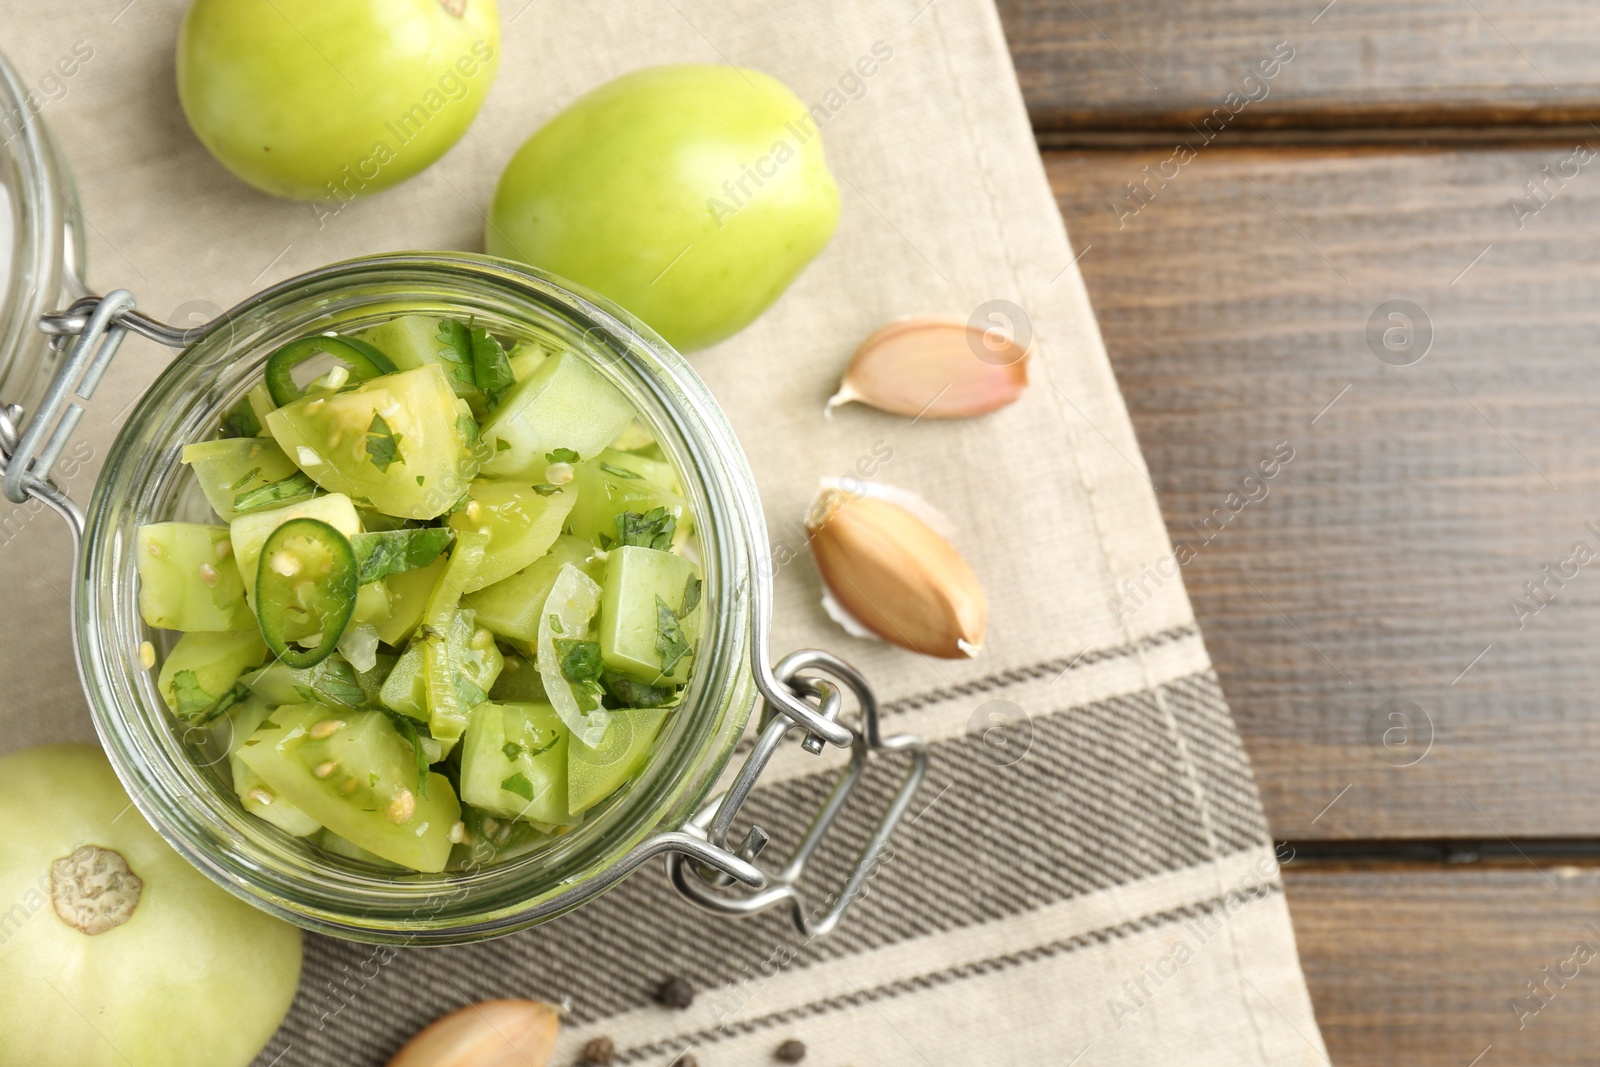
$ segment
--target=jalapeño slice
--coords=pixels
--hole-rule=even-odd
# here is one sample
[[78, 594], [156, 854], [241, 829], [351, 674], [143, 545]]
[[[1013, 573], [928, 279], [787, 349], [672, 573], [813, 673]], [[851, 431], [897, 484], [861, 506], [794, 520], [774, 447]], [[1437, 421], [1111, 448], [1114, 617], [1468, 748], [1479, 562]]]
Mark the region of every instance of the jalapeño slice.
[[319, 335], [290, 342], [277, 350], [268, 358], [264, 373], [265, 382], [275, 404], [281, 407], [305, 396], [307, 389], [296, 381], [296, 370], [309, 361], [318, 360], [317, 366], [300, 373], [302, 377], [314, 370], [305, 383], [329, 371], [333, 365], [343, 365], [349, 372], [349, 381], [353, 383], [396, 372], [396, 368], [384, 354], [372, 345], [349, 338]]
[[358, 591], [358, 570], [351, 544], [336, 528], [318, 519], [300, 518], [286, 521], [271, 532], [262, 548], [256, 582], [256, 610], [261, 632], [271, 652], [283, 662], [298, 669], [313, 666], [326, 658], [335, 648], [351, 618]]

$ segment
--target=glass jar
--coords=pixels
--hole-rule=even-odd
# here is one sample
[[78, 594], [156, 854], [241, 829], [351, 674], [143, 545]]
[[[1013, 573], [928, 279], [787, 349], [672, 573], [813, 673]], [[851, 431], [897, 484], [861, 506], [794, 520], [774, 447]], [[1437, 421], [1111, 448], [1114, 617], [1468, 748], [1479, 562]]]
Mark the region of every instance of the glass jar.
[[[698, 905], [733, 915], [786, 904], [803, 933], [823, 934], [839, 920], [916, 791], [927, 763], [919, 738], [880, 736], [872, 693], [855, 671], [828, 653], [805, 651], [768, 665], [771, 562], [757, 490], [738, 441], [710, 393], [681, 356], [623, 310], [540, 271], [487, 257], [452, 252], [369, 257], [327, 266], [262, 291], [206, 325], [183, 332], [141, 316], [127, 291], [86, 298], [36, 320], [49, 345], [32, 367], [0, 368], [0, 441], [7, 497], [40, 499], [66, 518], [78, 542], [72, 591], [76, 657], [97, 732], [131, 799], [162, 836], [202, 872], [236, 895], [305, 928], [351, 939], [419, 944], [474, 941], [534, 925], [581, 905], [651, 859], [665, 854], [673, 883]], [[202, 729], [180, 730], [139, 661], [140, 643], [155, 637], [139, 616], [133, 555], [135, 529], [148, 522], [210, 517], [189, 511], [191, 474], [178, 460], [183, 444], [202, 439], [258, 379], [268, 354], [291, 339], [331, 330], [346, 332], [407, 312], [467, 316], [507, 337], [542, 341], [583, 355], [628, 398], [677, 468], [695, 516], [704, 573], [704, 622], [695, 675], [644, 770], [576, 829], [514, 859], [435, 874], [389, 871], [329, 854], [244, 812], [231, 786], [216, 738]], [[83, 512], [50, 481], [49, 473], [103, 371], [130, 330], [183, 350], [131, 410]], [[831, 744], [852, 749], [838, 786], [780, 871], [768, 872], [754, 862], [768, 839], [758, 827], [730, 844], [732, 819], [775, 750], [792, 733], [813, 754]], [[799, 883], [807, 861], [874, 752], [891, 749], [914, 754], [902, 786], [844, 884], [810, 907]], [[761, 735], [727, 790], [712, 796], [758, 702], [766, 702]], [[861, 714], [855, 727], [838, 720], [845, 690], [853, 691]]]

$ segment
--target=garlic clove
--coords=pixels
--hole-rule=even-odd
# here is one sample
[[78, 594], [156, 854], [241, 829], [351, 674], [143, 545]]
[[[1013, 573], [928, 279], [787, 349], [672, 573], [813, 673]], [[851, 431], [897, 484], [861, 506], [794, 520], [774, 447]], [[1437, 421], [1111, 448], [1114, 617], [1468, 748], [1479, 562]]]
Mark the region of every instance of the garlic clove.
[[987, 598], [973, 570], [951, 543], [910, 510], [879, 496], [854, 495], [836, 488], [824, 488], [805, 517], [812, 552], [828, 592], [824, 607], [837, 622], [842, 614], [884, 641], [927, 655], [954, 659], [974, 657], [981, 649], [988, 620]]
[[910, 318], [893, 321], [874, 332], [859, 345], [835, 395], [827, 402], [827, 410], [855, 400], [891, 413], [914, 417], [955, 418], [986, 414], [1014, 402], [1027, 387], [1027, 363], [1033, 349], [994, 331], [985, 331], [966, 322], [945, 318]]
[[559, 1008], [538, 1001], [498, 999], [476, 1003], [437, 1020], [415, 1036], [389, 1062], [388, 1067], [545, 1067], [552, 1053], [559, 1028]]
[[846, 478], [824, 477], [819, 480], [821, 490], [838, 489], [847, 496], [865, 496], [895, 505], [909, 512], [947, 540], [953, 540], [955, 536], [955, 525], [950, 518], [917, 492], [885, 483]]

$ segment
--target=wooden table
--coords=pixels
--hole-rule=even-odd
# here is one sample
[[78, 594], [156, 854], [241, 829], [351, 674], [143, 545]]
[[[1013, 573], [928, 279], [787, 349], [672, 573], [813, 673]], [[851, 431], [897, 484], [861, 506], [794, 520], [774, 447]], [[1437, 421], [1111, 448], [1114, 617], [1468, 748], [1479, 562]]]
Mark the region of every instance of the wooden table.
[[[1596, 1064], [1600, 1055], [1600, 654], [1600, 218], [1600, 10], [1581, 0], [1000, 0], [1003, 18], [1046, 163], [1173, 537], [1197, 548], [1184, 577], [1253, 762], [1274, 833], [1296, 850], [1284, 874], [1312, 998], [1336, 1065]], [[1243, 481], [1258, 461], [1287, 446], [1294, 456], [1263, 495]]]

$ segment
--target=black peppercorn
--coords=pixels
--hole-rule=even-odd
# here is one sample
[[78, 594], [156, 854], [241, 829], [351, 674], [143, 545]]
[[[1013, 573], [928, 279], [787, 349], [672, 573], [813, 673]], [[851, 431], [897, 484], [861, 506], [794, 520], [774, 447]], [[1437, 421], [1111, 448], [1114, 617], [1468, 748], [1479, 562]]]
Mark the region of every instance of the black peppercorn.
[[806, 1057], [806, 1046], [800, 1041], [796, 1039], [788, 1039], [778, 1046], [774, 1053], [774, 1057], [779, 1061], [785, 1063], [799, 1063]]
[[613, 1063], [615, 1052], [614, 1042], [608, 1037], [599, 1037], [591, 1040], [584, 1045], [581, 1055], [580, 1064], [584, 1067], [609, 1067]]
[[695, 991], [692, 985], [682, 977], [671, 977], [658, 988], [656, 999], [663, 1006], [675, 1009], [685, 1009], [691, 1005], [695, 996]]

